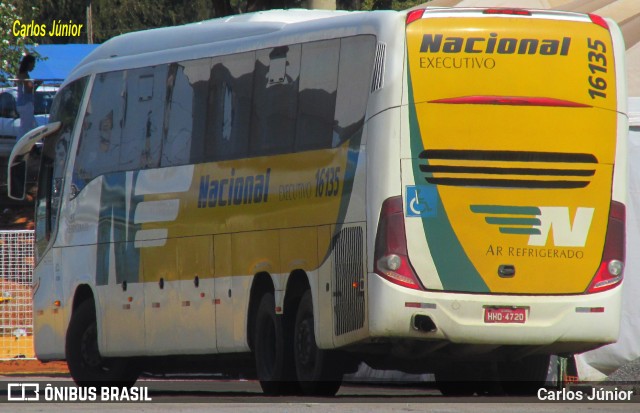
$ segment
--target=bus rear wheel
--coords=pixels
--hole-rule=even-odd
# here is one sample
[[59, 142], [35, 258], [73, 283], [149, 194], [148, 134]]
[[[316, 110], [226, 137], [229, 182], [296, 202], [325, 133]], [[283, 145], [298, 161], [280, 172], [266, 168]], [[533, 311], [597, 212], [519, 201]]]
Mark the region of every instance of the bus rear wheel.
[[134, 385], [138, 377], [138, 372], [135, 366], [120, 358], [103, 358], [99, 352], [97, 324], [94, 304], [92, 300], [87, 300], [82, 303], [73, 311], [66, 336], [65, 354], [69, 370], [73, 379], [78, 386], [89, 387], [102, 387], [106, 386], [129, 387]]
[[452, 363], [445, 368], [438, 370], [435, 374], [436, 385], [444, 397], [449, 397], [473, 396], [477, 391], [478, 385], [475, 372], [469, 364], [461, 363]]
[[312, 296], [310, 291], [306, 291], [301, 299], [296, 317], [294, 333], [294, 353], [296, 372], [300, 387], [305, 395], [324, 396], [334, 396], [341, 386], [342, 376], [338, 360], [333, 357], [332, 352], [319, 349], [316, 343], [314, 331], [314, 322]]
[[471, 396], [475, 394], [479, 396], [492, 395], [501, 395], [503, 391], [498, 380], [496, 369], [496, 363], [493, 361], [466, 361], [452, 362], [444, 368], [439, 369], [435, 374], [436, 383], [439, 389], [444, 396]]
[[275, 314], [275, 300], [272, 293], [266, 293], [261, 298], [255, 319], [254, 332], [254, 354], [258, 379], [264, 393], [270, 395], [289, 395], [299, 393], [299, 388], [295, 380], [295, 376], [292, 365], [291, 350], [291, 340], [284, 330], [281, 318]]
[[498, 363], [498, 369], [503, 390], [510, 395], [532, 395], [545, 385], [550, 361], [550, 355], [536, 355], [526, 357], [522, 359], [513, 361], [505, 361]]

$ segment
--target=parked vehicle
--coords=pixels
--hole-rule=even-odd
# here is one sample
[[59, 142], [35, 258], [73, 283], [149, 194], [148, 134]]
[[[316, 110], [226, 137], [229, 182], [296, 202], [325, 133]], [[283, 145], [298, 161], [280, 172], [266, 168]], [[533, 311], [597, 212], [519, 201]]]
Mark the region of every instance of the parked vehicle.
[[[13, 147], [18, 139], [21, 123], [17, 109], [17, 87], [0, 87], [0, 158], [8, 157]], [[53, 99], [59, 87], [46, 85], [39, 87], [35, 94], [34, 107], [34, 113], [37, 127], [48, 123], [49, 115]]]

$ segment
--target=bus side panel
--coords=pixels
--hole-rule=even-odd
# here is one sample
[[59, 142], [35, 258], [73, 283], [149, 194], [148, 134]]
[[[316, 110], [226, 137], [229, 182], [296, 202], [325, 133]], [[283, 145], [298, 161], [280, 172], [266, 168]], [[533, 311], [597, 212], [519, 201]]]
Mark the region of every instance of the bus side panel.
[[213, 301], [216, 307], [215, 322], [217, 350], [221, 352], [233, 351], [235, 347], [234, 334], [233, 303], [233, 297], [228, 294], [231, 288], [232, 260], [232, 243], [230, 234], [219, 234], [214, 236], [214, 260], [215, 290]]
[[213, 276], [214, 265], [213, 258], [213, 236], [178, 238], [178, 272], [181, 280], [178, 281], [180, 288], [180, 319], [178, 323], [184, 330], [184, 335], [191, 338], [183, 343], [182, 348], [187, 353], [211, 353], [216, 351], [216, 341], [215, 314], [216, 306], [212, 303], [215, 291], [215, 280]]
[[[37, 358], [41, 360], [57, 359], [64, 358], [64, 344], [65, 340], [64, 315], [63, 310], [52, 305], [57, 300], [62, 300], [61, 281], [54, 276], [54, 260], [53, 253], [50, 249], [48, 254], [42, 258], [34, 270], [33, 279], [33, 311], [34, 347]], [[71, 303], [65, 300], [64, 312], [71, 313]]]
[[[330, 248], [333, 229], [331, 225], [317, 226], [317, 258], [320, 265], [315, 273], [317, 278], [314, 286], [313, 279], [311, 280], [312, 286], [312, 292], [315, 288], [316, 291], [314, 304], [318, 310], [314, 321], [316, 322], [315, 331], [317, 345], [321, 348], [332, 348], [334, 345], [334, 328], [333, 324], [334, 320], [333, 296], [332, 292], [331, 283], [333, 268], [333, 259], [332, 255], [326, 255]], [[324, 326], [324, 328], [318, 328], [318, 326]]]

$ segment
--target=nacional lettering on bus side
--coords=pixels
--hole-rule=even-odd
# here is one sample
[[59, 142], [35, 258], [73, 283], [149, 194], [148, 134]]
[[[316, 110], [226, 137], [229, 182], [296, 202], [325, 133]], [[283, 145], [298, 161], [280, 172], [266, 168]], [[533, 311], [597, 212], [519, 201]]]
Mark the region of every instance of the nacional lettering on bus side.
[[269, 194], [269, 184], [271, 168], [267, 168], [265, 172], [261, 174], [244, 176], [236, 176], [236, 171], [233, 167], [230, 172], [229, 176], [218, 179], [209, 175], [200, 176], [200, 181], [198, 203], [198, 208], [210, 208], [236, 205], [257, 204], [267, 202]]

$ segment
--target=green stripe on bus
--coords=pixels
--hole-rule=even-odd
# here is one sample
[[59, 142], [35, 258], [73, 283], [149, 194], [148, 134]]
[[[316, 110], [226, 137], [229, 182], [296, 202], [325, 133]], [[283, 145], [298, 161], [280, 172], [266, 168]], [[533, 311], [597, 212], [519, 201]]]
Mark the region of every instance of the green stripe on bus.
[[504, 234], [518, 234], [533, 235], [537, 235], [542, 234], [540, 230], [536, 228], [522, 228], [504, 227], [500, 227], [500, 232]]
[[[449, 219], [447, 212], [438, 194], [437, 209], [437, 216], [422, 218], [422, 223], [427, 242], [444, 291], [470, 292], [477, 293], [489, 293], [490, 289], [469, 258], [457, 237]], [[412, 154], [412, 162], [414, 181], [423, 185], [424, 179], [419, 167], [420, 165], [419, 155], [424, 149], [415, 105], [413, 97], [413, 90], [410, 72], [408, 68], [409, 112], [410, 134], [410, 143]]]
[[485, 219], [486, 223], [490, 224], [499, 225], [523, 225], [534, 226], [541, 225], [541, 221], [536, 218], [519, 218], [497, 217], [486, 217]]
[[538, 207], [528, 206], [513, 206], [491, 205], [471, 205], [470, 207], [471, 211], [475, 213], [492, 214], [498, 214], [521, 215], [539, 215], [542, 213]]

